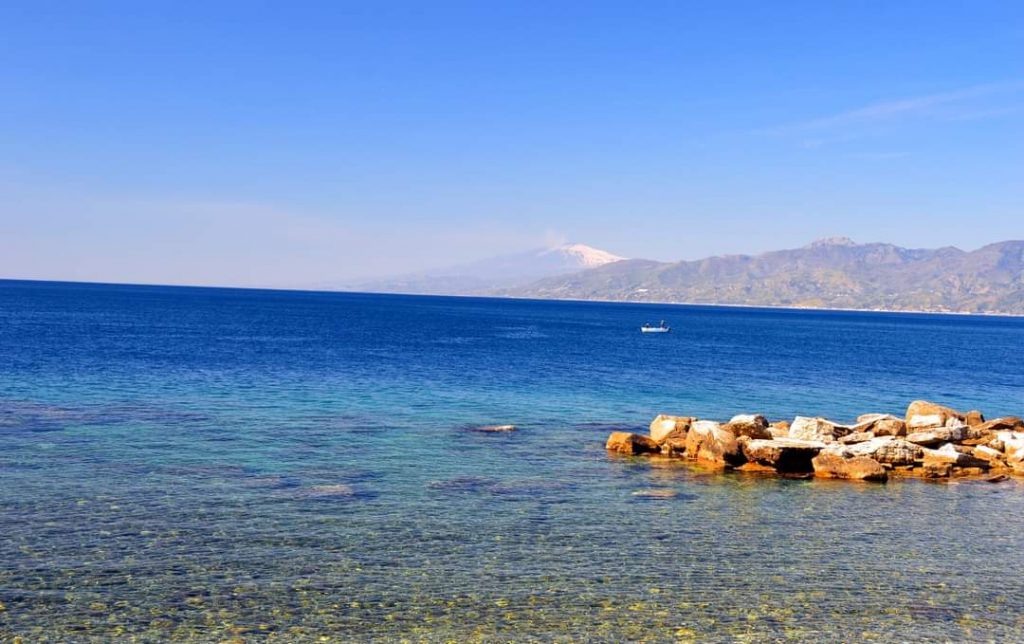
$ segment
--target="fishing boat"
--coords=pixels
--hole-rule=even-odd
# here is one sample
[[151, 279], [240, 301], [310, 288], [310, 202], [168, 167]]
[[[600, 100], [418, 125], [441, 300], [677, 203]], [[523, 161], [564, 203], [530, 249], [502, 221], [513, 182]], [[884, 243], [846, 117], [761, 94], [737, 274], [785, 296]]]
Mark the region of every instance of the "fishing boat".
[[671, 327], [667, 326], [663, 319], [658, 326], [653, 326], [648, 323], [643, 324], [640, 329], [642, 333], [666, 333], [671, 331]]

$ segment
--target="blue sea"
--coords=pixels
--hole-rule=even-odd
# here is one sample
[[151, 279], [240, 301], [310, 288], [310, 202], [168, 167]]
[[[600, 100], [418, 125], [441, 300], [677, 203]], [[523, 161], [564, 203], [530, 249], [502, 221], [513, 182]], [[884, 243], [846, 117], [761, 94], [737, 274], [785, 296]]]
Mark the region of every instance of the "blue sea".
[[[609, 456], [603, 447], [610, 430], [645, 428], [658, 412], [723, 419], [752, 411], [776, 420], [816, 414], [847, 422], [863, 412], [901, 413], [913, 398], [929, 399], [995, 416], [1024, 413], [1024, 318], [807, 311], [4, 281], [0, 292], [0, 641], [226, 641], [821, 641], [1021, 641], [1024, 629], [1024, 483], [895, 481], [880, 485], [716, 474], [679, 461]], [[641, 335], [638, 326], [664, 319], [674, 328], [671, 334]], [[517, 431], [495, 435], [474, 430], [492, 424], [515, 424]], [[634, 493], [654, 488], [674, 490], [673, 498], [652, 499]]]

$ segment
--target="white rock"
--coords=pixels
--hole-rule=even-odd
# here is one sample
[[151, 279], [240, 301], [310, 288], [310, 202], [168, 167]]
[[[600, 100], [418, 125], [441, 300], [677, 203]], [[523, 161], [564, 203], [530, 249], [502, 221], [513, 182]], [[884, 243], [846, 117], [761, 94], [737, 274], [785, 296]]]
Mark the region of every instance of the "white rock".
[[944, 419], [942, 415], [938, 414], [934, 414], [930, 415], [915, 415], [910, 418], [907, 423], [908, 430], [941, 427], [944, 425]]

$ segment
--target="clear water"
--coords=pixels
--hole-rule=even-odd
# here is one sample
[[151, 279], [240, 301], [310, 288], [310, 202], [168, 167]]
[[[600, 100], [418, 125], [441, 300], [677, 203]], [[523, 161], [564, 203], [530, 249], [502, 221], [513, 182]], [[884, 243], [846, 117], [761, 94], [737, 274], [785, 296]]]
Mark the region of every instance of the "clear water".
[[[1024, 484], [901, 482], [873, 485], [715, 475], [678, 462], [609, 457], [602, 445], [611, 428], [643, 427], [660, 412], [724, 418], [740, 412], [762, 412], [774, 419], [818, 413], [843, 421], [868, 411], [899, 412], [918, 396], [996, 415], [1024, 413], [1024, 319], [739, 309], [694, 307], [0, 282], [0, 640], [52, 641], [193, 639], [486, 641], [523, 640], [1021, 640], [1024, 632]], [[664, 319], [675, 327], [671, 335], [641, 335], [638, 325]], [[520, 428], [511, 434], [481, 434], [467, 428], [508, 422]], [[655, 500], [633, 494], [651, 488], [675, 490], [675, 498]]]

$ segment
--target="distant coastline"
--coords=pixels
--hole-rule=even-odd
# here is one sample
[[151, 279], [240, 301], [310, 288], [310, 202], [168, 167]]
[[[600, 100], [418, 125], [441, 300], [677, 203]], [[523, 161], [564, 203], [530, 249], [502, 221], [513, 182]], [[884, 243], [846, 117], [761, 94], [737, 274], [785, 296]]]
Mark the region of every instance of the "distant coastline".
[[820, 307], [750, 304], [667, 301], [643, 301], [595, 298], [564, 298], [477, 294], [437, 294], [406, 292], [393, 292], [253, 286], [170, 284], [124, 282], [0, 278], [0, 286], [9, 283], [98, 286], [118, 286], [123, 287], [263, 291], [287, 293], [347, 294], [407, 297], [476, 299], [493, 300], [585, 303], [622, 304], [649, 306], [668, 306], [774, 310], [786, 311], [830, 312], [930, 315], [939, 316], [1002, 318], [1023, 318], [1024, 313], [1000, 312], [967, 312], [917, 309], [879, 309], [836, 307]]

